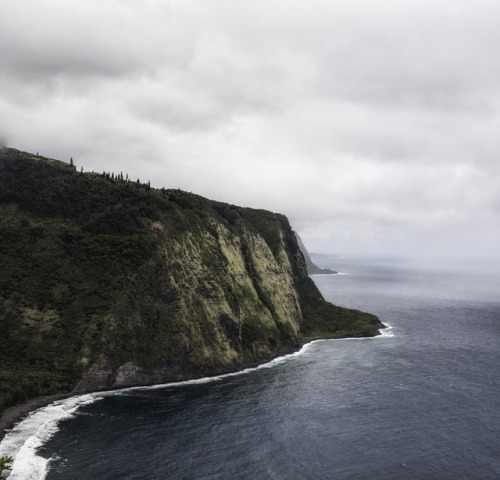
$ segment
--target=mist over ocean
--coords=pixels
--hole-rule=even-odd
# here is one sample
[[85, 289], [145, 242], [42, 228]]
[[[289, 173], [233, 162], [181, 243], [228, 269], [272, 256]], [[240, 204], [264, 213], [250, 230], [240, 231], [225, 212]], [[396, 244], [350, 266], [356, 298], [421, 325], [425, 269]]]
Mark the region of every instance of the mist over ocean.
[[[389, 328], [378, 338], [319, 341], [308, 345], [298, 354], [286, 357], [265, 367], [203, 383], [196, 382], [160, 388], [138, 389], [85, 397], [66, 407], [61, 404], [45, 409], [46, 418], [36, 424], [20, 448], [11, 479], [31, 479], [46, 470], [46, 480], [187, 479], [449, 479], [500, 479], [500, 275], [495, 266], [473, 263], [425, 264], [383, 259], [355, 259], [311, 255], [318, 266], [338, 270], [340, 275], [319, 275], [313, 277], [326, 299], [336, 304], [377, 314]], [[15, 432], [0, 445], [0, 453], [15, 442]]]

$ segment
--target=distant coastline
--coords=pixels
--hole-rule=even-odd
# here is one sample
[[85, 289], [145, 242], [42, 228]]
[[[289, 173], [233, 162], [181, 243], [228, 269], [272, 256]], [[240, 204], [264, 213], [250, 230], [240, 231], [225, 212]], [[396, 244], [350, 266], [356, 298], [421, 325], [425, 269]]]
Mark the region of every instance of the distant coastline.
[[316, 265], [312, 260], [308, 251], [304, 243], [298, 233], [294, 232], [297, 239], [298, 244], [304, 257], [305, 263], [306, 263], [307, 271], [309, 275], [323, 274], [338, 274], [338, 272], [327, 268], [321, 268]]

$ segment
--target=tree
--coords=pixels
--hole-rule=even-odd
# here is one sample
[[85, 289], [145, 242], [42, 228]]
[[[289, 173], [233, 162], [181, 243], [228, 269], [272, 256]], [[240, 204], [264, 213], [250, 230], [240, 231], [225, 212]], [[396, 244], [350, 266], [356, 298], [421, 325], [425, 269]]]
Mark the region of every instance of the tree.
[[70, 157], [70, 166], [73, 167], [74, 167], [74, 164], [73, 159], [74, 158]]
[[0, 458], [0, 479], [4, 479], [6, 478], [3, 474], [3, 472], [10, 471], [13, 469], [10, 465], [6, 465], [13, 462], [13, 457], [8, 456], [4, 456]]

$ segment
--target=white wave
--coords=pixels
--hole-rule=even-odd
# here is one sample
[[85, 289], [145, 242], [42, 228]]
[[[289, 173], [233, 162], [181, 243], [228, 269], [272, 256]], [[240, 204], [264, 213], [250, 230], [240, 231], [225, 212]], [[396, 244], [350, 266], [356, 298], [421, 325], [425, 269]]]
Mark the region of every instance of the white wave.
[[394, 337], [395, 335], [394, 336], [393, 326], [385, 322], [386, 328], [384, 329], [380, 329], [380, 331], [381, 335], [378, 337]]
[[228, 378], [248, 374], [261, 369], [271, 368], [284, 363], [307, 352], [313, 343], [319, 342], [324, 340], [315, 340], [303, 345], [299, 351], [281, 356], [260, 365], [233, 372], [228, 373], [215, 376], [211, 376], [194, 379], [146, 386], [129, 387], [118, 391], [122, 392], [126, 392], [140, 390], [150, 390], [189, 385], [205, 384], [222, 380]]
[[197, 384], [202, 384], [216, 381], [234, 376], [247, 374], [260, 369], [273, 367], [286, 362], [306, 352], [314, 341], [304, 345], [299, 351], [279, 357], [258, 366], [231, 373], [179, 382], [172, 382], [158, 385], [134, 387], [110, 391], [93, 393], [72, 397], [54, 402], [30, 413], [27, 418], [15, 426], [4, 438], [0, 444], [0, 456], [12, 456], [15, 460], [8, 480], [43, 480], [46, 476], [50, 460], [37, 455], [37, 449], [43, 445], [59, 430], [58, 423], [63, 420], [73, 417], [80, 407], [111, 395], [122, 395], [137, 390], [146, 390]]
[[346, 272], [338, 272], [334, 273], [316, 273], [310, 274], [311, 277], [329, 276], [335, 277], [336, 276], [348, 275], [348, 273]]
[[48, 441], [58, 430], [58, 423], [64, 419], [71, 418], [79, 407], [91, 403], [104, 397], [103, 393], [82, 395], [54, 402], [30, 413], [27, 418], [15, 426], [4, 438], [0, 444], [0, 456], [12, 456], [14, 460], [9, 480], [43, 480], [46, 476], [49, 459], [37, 455], [37, 449]]
[[149, 390], [209, 383], [236, 376], [249, 374], [258, 370], [270, 368], [280, 365], [308, 352], [315, 343], [326, 341], [322, 339], [318, 339], [304, 344], [301, 349], [295, 352], [278, 357], [270, 361], [257, 366], [230, 373], [190, 380], [147, 386], [130, 387], [111, 391], [91, 393], [53, 402], [51, 404], [31, 412], [26, 419], [17, 424], [4, 438], [0, 443], [0, 456], [12, 456], [14, 460], [9, 480], [45, 480], [50, 460], [37, 455], [37, 449], [45, 444], [59, 429], [58, 425], [60, 421], [73, 417], [80, 407], [112, 395], [125, 395], [129, 392], [140, 390]]
[[387, 326], [386, 327], [385, 329], [380, 329], [380, 335], [375, 336], [359, 337], [348, 337], [336, 339], [332, 339], [332, 340], [337, 341], [370, 341], [370, 340], [383, 338], [394, 337], [395, 335], [393, 331], [393, 327], [388, 324], [385, 322], [383, 323]]

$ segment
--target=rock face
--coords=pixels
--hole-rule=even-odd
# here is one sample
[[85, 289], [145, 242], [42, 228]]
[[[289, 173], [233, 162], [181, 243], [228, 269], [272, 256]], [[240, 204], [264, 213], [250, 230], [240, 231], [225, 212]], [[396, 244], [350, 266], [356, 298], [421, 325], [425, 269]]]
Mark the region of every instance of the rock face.
[[308, 275], [303, 255], [287, 219], [282, 215], [220, 203], [178, 190], [151, 189], [149, 184], [128, 181], [121, 175], [82, 173], [69, 164], [10, 149], [0, 149], [0, 328], [4, 336], [4, 354], [0, 359], [0, 409], [35, 395], [70, 391], [81, 392], [159, 383], [233, 371], [297, 348], [301, 339], [316, 337], [372, 336], [383, 326], [375, 316], [331, 305], [325, 301]]
[[314, 264], [300, 236], [295, 232], [297, 239], [298, 244], [304, 256], [304, 259], [306, 264], [307, 270], [309, 275], [318, 274], [336, 274], [339, 272], [329, 269], [325, 269], [321, 268]]
[[[279, 248], [275, 257], [261, 235], [246, 231], [236, 236], [224, 224], [214, 225], [212, 233], [204, 232], [202, 244], [197, 243], [189, 232], [181, 242], [169, 240], [163, 229], [162, 253], [158, 261], [159, 274], [167, 276], [153, 281], [156, 286], [155, 303], [159, 315], [169, 312], [161, 321], [168, 330], [165, 334], [156, 328], [153, 333], [159, 336], [154, 340], [165, 348], [158, 348], [158, 357], [139, 366], [135, 351], [139, 350], [150, 326], [145, 324], [140, 311], [153, 301], [150, 292], [144, 292], [147, 298], [139, 298], [136, 291], [136, 307], [125, 298], [126, 307], [118, 305], [110, 322], [117, 325], [107, 334], [129, 337], [114, 344], [114, 354], [106, 352], [99, 357], [84, 374], [74, 391], [78, 393], [97, 390], [182, 380], [204, 375], [233, 371], [244, 366], [294, 349], [298, 344], [302, 317], [299, 296], [293, 281], [293, 269], [286, 251], [282, 232]], [[205, 258], [217, 258], [216, 265], [208, 266]], [[127, 354], [121, 352], [123, 345], [118, 344], [126, 341]]]

